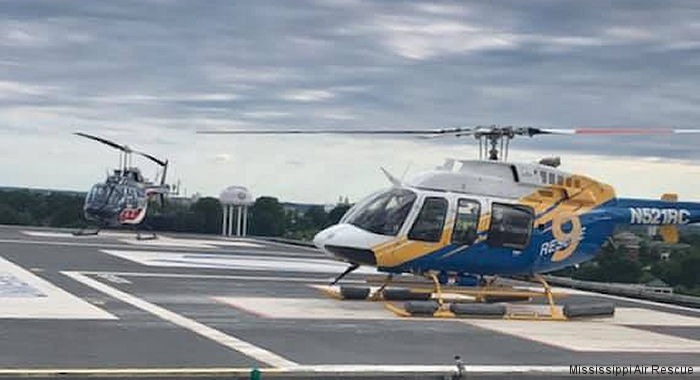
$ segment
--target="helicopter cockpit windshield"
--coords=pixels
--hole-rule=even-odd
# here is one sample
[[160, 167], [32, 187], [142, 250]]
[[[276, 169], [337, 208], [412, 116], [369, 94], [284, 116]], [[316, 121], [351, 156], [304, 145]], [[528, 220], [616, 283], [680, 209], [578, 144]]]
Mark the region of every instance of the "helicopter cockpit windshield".
[[124, 189], [120, 186], [114, 186], [112, 189], [111, 193], [108, 200], [108, 204], [113, 207], [115, 207], [119, 206], [123, 203], [124, 193]]
[[121, 207], [124, 202], [124, 189], [120, 185], [97, 184], [91, 188], [86, 199], [86, 206], [91, 209], [116, 208]]
[[366, 200], [360, 203], [345, 216], [341, 222], [347, 223], [370, 232], [383, 235], [395, 236], [399, 231], [404, 223], [416, 199], [416, 193], [407, 189], [397, 188], [393, 188], [371, 196]]
[[95, 184], [91, 189], [87, 197], [86, 203], [91, 205], [98, 204], [106, 204], [108, 199], [110, 195], [110, 190], [108, 185], [102, 184]]

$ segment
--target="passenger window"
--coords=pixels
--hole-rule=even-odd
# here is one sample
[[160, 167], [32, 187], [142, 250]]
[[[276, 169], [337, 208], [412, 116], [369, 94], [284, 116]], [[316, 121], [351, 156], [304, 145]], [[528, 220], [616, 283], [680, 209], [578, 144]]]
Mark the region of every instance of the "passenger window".
[[471, 245], [477, 238], [480, 209], [480, 204], [475, 201], [464, 199], [459, 199], [458, 202], [452, 237], [452, 243], [460, 245]]
[[419, 214], [408, 235], [408, 239], [432, 242], [438, 242], [441, 237], [447, 209], [447, 201], [443, 198], [433, 197], [426, 198]]
[[555, 174], [553, 173], [548, 173], [548, 184], [554, 184], [555, 182]]
[[547, 173], [543, 171], [540, 171], [541, 182], [545, 184], [547, 183]]
[[493, 247], [503, 247], [517, 249], [523, 249], [529, 244], [534, 220], [534, 215], [532, 210], [528, 207], [517, 205], [511, 205], [494, 203], [492, 206], [492, 214], [488, 239], [488, 244]]

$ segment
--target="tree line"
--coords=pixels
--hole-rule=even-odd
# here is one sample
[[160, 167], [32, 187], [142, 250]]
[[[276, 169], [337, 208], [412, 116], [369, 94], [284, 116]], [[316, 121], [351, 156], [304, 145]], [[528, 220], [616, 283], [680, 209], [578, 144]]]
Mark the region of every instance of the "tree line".
[[[0, 224], [76, 228], [86, 227], [88, 223], [84, 218], [82, 209], [84, 200], [84, 194], [47, 191], [25, 190], [16, 190], [0, 190]], [[350, 205], [339, 204], [327, 213], [323, 206], [310, 206], [303, 212], [293, 209], [287, 209], [274, 197], [263, 196], [258, 198], [248, 210], [249, 216], [248, 235], [279, 237], [306, 240], [312, 238], [315, 233], [324, 228], [338, 222]], [[189, 232], [193, 233], [216, 234], [221, 233], [223, 214], [221, 204], [217, 198], [209, 197], [202, 197], [193, 202], [184, 202], [177, 200], [168, 200], [164, 206], [154, 201], [149, 206], [146, 221], [147, 227], [156, 231]]]

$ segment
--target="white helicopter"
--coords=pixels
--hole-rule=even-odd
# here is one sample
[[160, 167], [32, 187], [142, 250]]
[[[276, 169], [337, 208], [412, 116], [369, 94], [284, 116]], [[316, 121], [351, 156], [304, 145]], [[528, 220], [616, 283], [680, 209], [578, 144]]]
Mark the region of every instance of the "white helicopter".
[[315, 245], [333, 258], [349, 263], [349, 268], [335, 279], [334, 284], [361, 265], [368, 265], [388, 274], [381, 291], [395, 274], [409, 273], [430, 278], [439, 297], [441, 284], [473, 285], [484, 276], [522, 276], [536, 279], [542, 283], [550, 303], [552, 320], [562, 318], [555, 308], [550, 287], [540, 275], [593, 259], [618, 225], [637, 225], [658, 226], [663, 239], [671, 243], [679, 239], [676, 226], [700, 222], [700, 203], [678, 202], [676, 194], [664, 194], [660, 200], [619, 198], [611, 186], [583, 175], [571, 174], [558, 169], [559, 158], [542, 159], [539, 163], [515, 163], [507, 161], [510, 140], [517, 136], [566, 135], [698, 134], [700, 129], [587, 128], [565, 129], [501, 126], [416, 130], [221, 130], [199, 131], [200, 134], [329, 134], [410, 135], [429, 138], [441, 136], [472, 136], [479, 141], [479, 160], [448, 160], [439, 168], [424, 173], [405, 183], [385, 172], [393, 187], [376, 192], [354, 205], [337, 224], [318, 233], [313, 240]]

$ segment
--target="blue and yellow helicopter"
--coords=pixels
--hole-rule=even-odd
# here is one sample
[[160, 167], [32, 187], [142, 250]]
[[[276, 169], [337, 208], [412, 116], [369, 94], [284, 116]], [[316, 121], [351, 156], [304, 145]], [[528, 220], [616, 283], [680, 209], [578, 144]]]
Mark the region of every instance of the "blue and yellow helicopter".
[[700, 222], [700, 203], [678, 202], [676, 194], [665, 194], [658, 200], [618, 197], [612, 186], [582, 175], [571, 174], [558, 169], [560, 162], [557, 158], [544, 159], [537, 163], [515, 163], [507, 161], [509, 143], [514, 137], [562, 134], [611, 135], [620, 134], [700, 134], [698, 129], [644, 129], [608, 128], [549, 129], [528, 127], [491, 126], [486, 127], [416, 130], [265, 130], [201, 131], [210, 134], [365, 134], [476, 137], [480, 147], [478, 160], [447, 160], [444, 165], [404, 183], [385, 172], [392, 184], [390, 188], [379, 191], [354, 205], [337, 224], [317, 233], [313, 243], [333, 258], [350, 263], [350, 267], [336, 279], [334, 283], [361, 265], [372, 266], [389, 275], [380, 289], [384, 289], [394, 274], [409, 273], [430, 278], [439, 297], [444, 284], [474, 285], [474, 281], [485, 276], [522, 276], [536, 279], [542, 283], [551, 306], [552, 319], [557, 316], [550, 286], [540, 275], [593, 259], [616, 227], [623, 225], [657, 226], [664, 240], [671, 243], [678, 240], [677, 226]]

